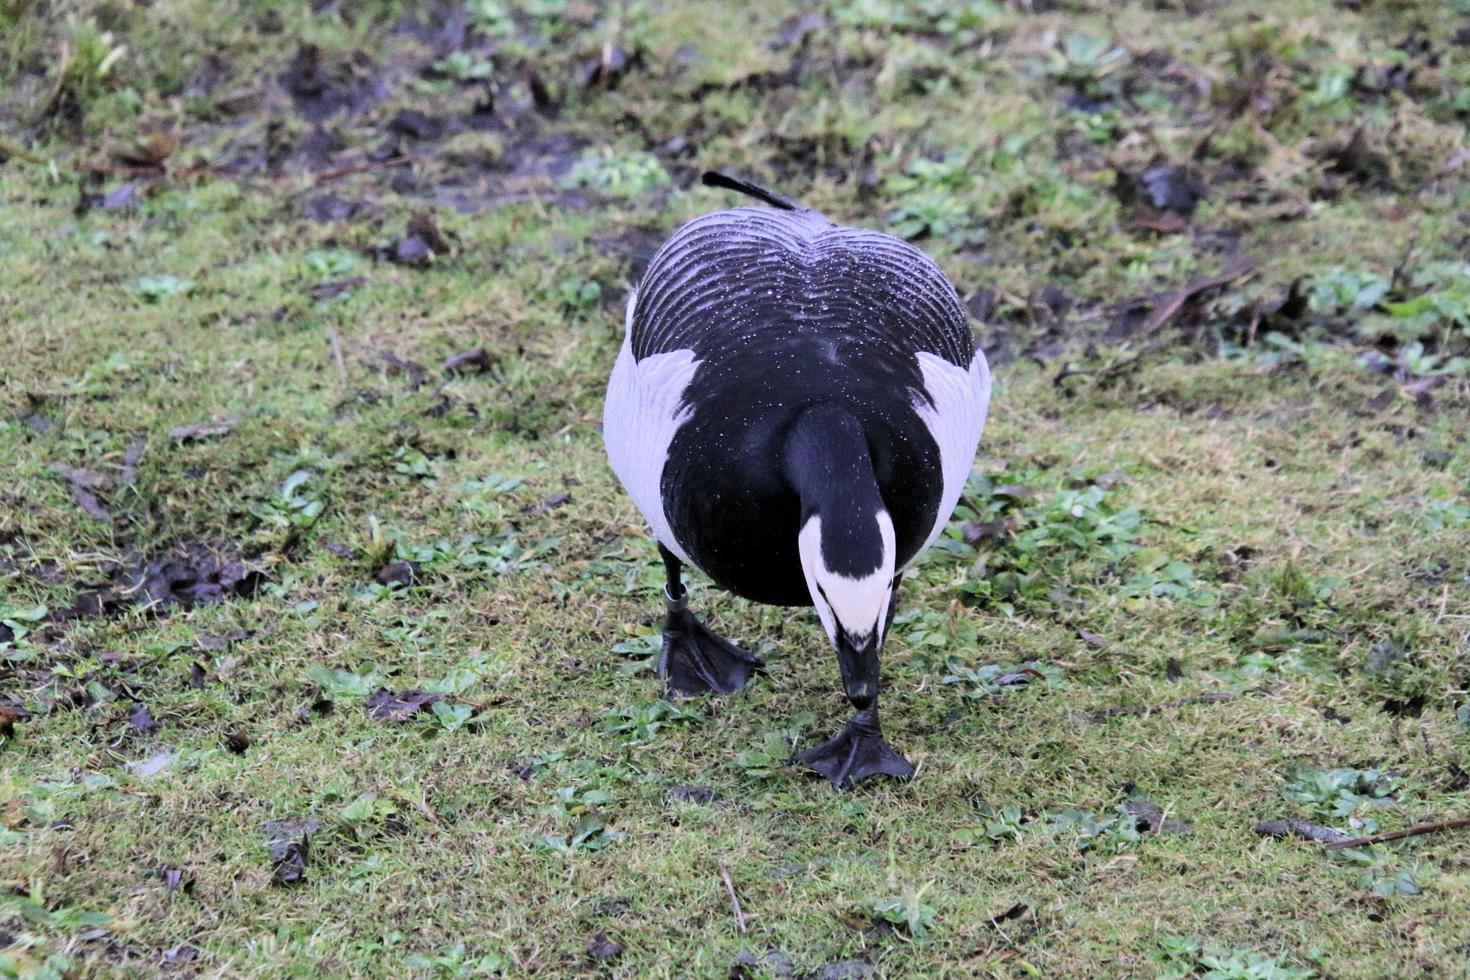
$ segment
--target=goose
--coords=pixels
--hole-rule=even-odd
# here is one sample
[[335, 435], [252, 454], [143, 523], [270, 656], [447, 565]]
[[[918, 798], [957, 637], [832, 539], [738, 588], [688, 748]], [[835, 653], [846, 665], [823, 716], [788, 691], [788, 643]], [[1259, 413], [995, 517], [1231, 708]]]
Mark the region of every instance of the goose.
[[660, 247], [627, 303], [624, 340], [607, 387], [603, 431], [610, 467], [650, 527], [665, 568], [666, 615], [657, 671], [670, 698], [738, 692], [764, 664], [761, 659], [708, 629], [687, 607], [683, 568], [691, 565], [723, 589], [756, 603], [814, 607], [836, 654], [841, 682], [854, 713], [834, 738], [795, 757], [841, 790], [875, 775], [910, 778], [915, 767], [884, 740], [878, 714], [880, 650], [893, 619], [900, 577], [941, 533], [970, 473], [988, 410], [992, 381], [954, 288], [934, 261], [918, 248], [884, 233], [840, 225], [774, 191], [713, 170], [703, 175], [704, 185], [741, 192], [764, 204], [709, 213], [684, 224]]

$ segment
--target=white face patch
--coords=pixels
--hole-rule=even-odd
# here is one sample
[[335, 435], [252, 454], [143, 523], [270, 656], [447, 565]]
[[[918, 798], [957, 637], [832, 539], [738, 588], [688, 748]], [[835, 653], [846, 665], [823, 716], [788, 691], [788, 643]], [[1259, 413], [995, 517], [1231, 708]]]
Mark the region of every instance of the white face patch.
[[803, 525], [798, 538], [799, 551], [805, 577], [815, 609], [835, 647], [840, 630], [852, 641], [859, 642], [877, 633], [880, 641], [892, 595], [896, 550], [893, 524], [887, 512], [880, 510], [875, 516], [882, 543], [882, 559], [877, 569], [863, 578], [851, 578], [828, 569], [821, 556], [821, 518], [815, 514]]

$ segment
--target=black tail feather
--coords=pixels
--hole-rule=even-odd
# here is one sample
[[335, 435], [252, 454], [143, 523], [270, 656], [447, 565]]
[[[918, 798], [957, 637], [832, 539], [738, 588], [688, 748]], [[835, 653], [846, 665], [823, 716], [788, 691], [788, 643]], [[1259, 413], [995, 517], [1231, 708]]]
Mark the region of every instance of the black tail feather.
[[706, 171], [702, 177], [702, 183], [706, 186], [732, 190], [740, 192], [779, 209], [791, 211], [803, 211], [810, 210], [803, 205], [785, 196], [754, 183], [719, 171]]

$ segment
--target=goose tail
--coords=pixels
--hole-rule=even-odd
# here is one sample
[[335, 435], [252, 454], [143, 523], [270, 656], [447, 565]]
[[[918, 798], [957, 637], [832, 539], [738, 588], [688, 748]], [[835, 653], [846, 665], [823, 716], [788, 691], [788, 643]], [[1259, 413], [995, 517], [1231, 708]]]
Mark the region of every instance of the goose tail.
[[789, 211], [807, 211], [811, 209], [794, 200], [760, 185], [720, 171], [713, 170], [703, 173], [702, 182], [705, 186], [733, 190], [747, 195], [778, 209]]

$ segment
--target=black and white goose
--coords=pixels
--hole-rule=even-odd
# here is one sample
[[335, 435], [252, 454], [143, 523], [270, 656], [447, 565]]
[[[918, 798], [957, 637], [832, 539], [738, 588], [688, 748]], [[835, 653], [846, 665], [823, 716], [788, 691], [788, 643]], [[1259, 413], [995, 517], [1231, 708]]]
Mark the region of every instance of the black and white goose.
[[844, 226], [775, 193], [723, 174], [707, 173], [704, 184], [738, 190], [773, 206], [735, 208], [687, 222], [659, 249], [626, 309], [625, 341], [609, 381], [604, 418], [605, 442], [612, 468], [651, 527], [667, 571], [667, 615], [658, 670], [670, 694], [729, 693], [741, 688], [763, 661], [706, 629], [685, 606], [682, 566], [693, 565], [720, 586], [757, 603], [814, 607], [836, 651], [843, 687], [856, 712], [836, 738], [797, 757], [841, 788], [878, 773], [907, 778], [914, 767], [883, 741], [878, 719], [879, 656], [903, 571], [938, 537], [958, 500], [978, 447], [992, 388], [986, 359], [976, 347], [955, 290], [935, 263], [917, 248], [883, 233]]

